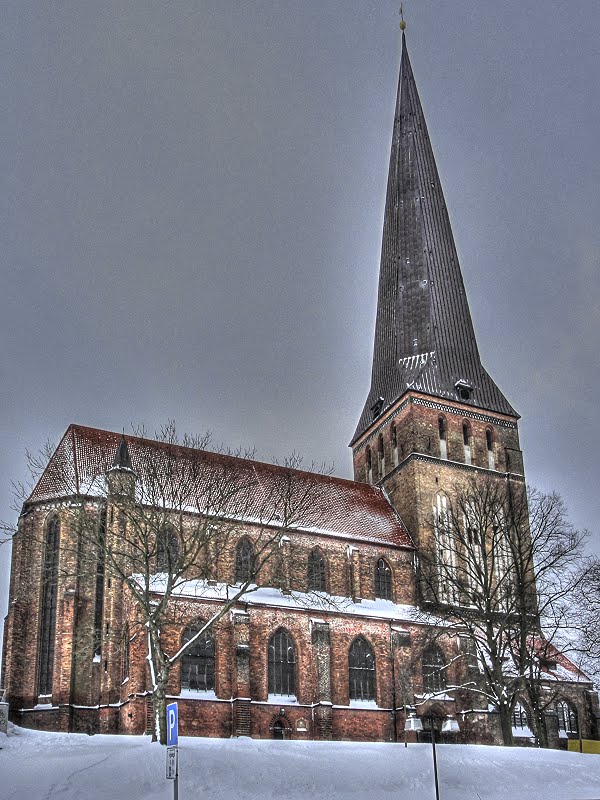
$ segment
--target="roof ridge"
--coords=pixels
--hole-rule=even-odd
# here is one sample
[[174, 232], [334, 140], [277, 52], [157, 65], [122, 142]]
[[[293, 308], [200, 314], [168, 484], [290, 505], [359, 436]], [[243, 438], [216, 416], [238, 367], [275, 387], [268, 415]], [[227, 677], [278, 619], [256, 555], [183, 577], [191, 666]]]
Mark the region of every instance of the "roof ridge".
[[[212, 450], [192, 447], [177, 443], [162, 442], [162, 440], [130, 434], [125, 434], [128, 443], [134, 442], [151, 444], [166, 448], [171, 447], [184, 452], [201, 453], [219, 458], [246, 463], [246, 464], [273, 470], [286, 470], [293, 474], [309, 476], [334, 483], [343, 483], [367, 490], [379, 490], [375, 486], [335, 475], [290, 467], [278, 463], [243, 457]], [[65, 436], [72, 430], [100, 434], [107, 434], [118, 439], [124, 434], [115, 431], [74, 423], [70, 423]]]

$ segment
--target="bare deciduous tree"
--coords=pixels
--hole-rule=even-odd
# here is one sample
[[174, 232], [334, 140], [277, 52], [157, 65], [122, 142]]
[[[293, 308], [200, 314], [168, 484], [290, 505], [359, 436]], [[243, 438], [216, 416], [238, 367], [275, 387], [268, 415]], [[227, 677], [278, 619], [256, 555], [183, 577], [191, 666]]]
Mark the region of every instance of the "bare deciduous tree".
[[577, 617], [577, 642], [577, 650], [584, 670], [591, 675], [597, 688], [600, 688], [600, 627], [599, 623], [600, 615], [600, 560], [597, 556], [590, 559], [582, 570], [581, 581], [575, 596], [575, 610]]
[[[319, 481], [313, 474], [299, 471], [300, 459], [295, 455], [282, 465], [259, 464], [239, 454], [206, 452], [209, 437], [184, 436], [180, 441], [173, 423], [168, 423], [153, 440], [142, 436], [131, 437], [131, 452], [123, 436], [111, 468], [93, 475], [85, 487], [74, 481], [71, 468], [46, 449], [41, 455], [29, 458], [32, 475], [50, 475], [60, 497], [69, 498], [69, 535], [61, 540], [61, 571], [88, 586], [96, 585], [96, 612], [88, 636], [94, 639], [94, 650], [117, 654], [126, 637], [146, 636], [156, 734], [165, 743], [165, 714], [167, 687], [173, 666], [237, 604], [262, 585], [285, 584], [283, 550], [289, 542], [288, 531], [320, 525]], [[212, 614], [195, 629], [194, 635], [174, 648], [167, 645], [165, 632], [189, 624], [189, 613], [177, 599], [181, 594], [211, 601]], [[102, 628], [102, 621], [116, 621], [108, 636]]]
[[431, 546], [422, 551], [420, 576], [424, 598], [449, 627], [466, 637], [468, 657], [476, 661], [481, 678], [472, 681], [470, 688], [486, 697], [499, 713], [504, 744], [513, 744], [512, 713], [519, 698], [525, 699], [530, 710], [530, 723], [541, 745], [547, 745], [544, 710], [553, 699], [547, 688], [547, 667], [556, 655], [555, 641], [562, 645], [571, 622], [570, 612], [572, 595], [580, 580], [580, 567], [585, 534], [579, 533], [569, 524], [563, 502], [558, 495], [529, 490], [521, 482], [483, 477], [473, 477], [454, 489], [452, 496], [438, 495], [433, 512]]

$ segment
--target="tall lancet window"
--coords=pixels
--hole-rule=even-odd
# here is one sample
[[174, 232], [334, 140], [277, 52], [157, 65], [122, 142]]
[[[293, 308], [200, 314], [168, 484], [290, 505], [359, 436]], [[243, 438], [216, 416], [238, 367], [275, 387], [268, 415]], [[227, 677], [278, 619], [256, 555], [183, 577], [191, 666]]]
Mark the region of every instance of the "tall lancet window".
[[486, 428], [486, 440], [488, 463], [488, 467], [491, 471], [495, 469], [495, 460], [494, 443], [493, 432], [491, 428]]
[[171, 525], [167, 525], [157, 532], [156, 550], [157, 550], [156, 562], [157, 566], [157, 572], [165, 573], [170, 572], [175, 572], [177, 568], [177, 562], [179, 554], [179, 542], [176, 533]]
[[442, 652], [437, 646], [432, 645], [423, 653], [422, 670], [423, 688], [426, 694], [431, 694], [440, 693], [445, 691], [447, 686], [446, 661]]
[[436, 600], [441, 603], [452, 603], [456, 601], [456, 551], [455, 540], [452, 534], [451, 516], [448, 506], [448, 497], [441, 492], [434, 497], [433, 514], [434, 530], [435, 534], [437, 593]]
[[307, 580], [307, 586], [309, 591], [317, 591], [326, 592], [326, 572], [325, 561], [322, 554], [318, 549], [313, 549], [309, 555], [308, 561]]
[[280, 629], [269, 639], [268, 656], [268, 688], [269, 694], [276, 695], [295, 696], [296, 690], [295, 676], [296, 672], [296, 662], [293, 642], [286, 630]]
[[462, 426], [463, 434], [464, 456], [464, 461], [467, 465], [472, 463], [471, 452], [471, 429], [470, 425], [468, 421], [464, 420]]
[[58, 571], [60, 532], [60, 523], [58, 517], [54, 516], [48, 521], [46, 529], [44, 561], [42, 574], [41, 617], [39, 648], [38, 685], [38, 695], [48, 696], [52, 694], [53, 667], [55, 644]]
[[378, 438], [378, 444], [377, 448], [378, 456], [378, 473], [380, 479], [384, 477], [385, 473], [385, 460], [384, 445], [383, 436], [381, 433]]
[[559, 735], [577, 734], [579, 730], [577, 710], [572, 704], [565, 700], [559, 700], [556, 705], [556, 709], [558, 716], [558, 721]]
[[366, 448], [366, 457], [365, 455], [366, 465], [367, 480], [370, 484], [373, 482], [372, 459], [371, 449], [368, 445]]
[[350, 700], [369, 701], [375, 700], [375, 660], [373, 651], [370, 644], [360, 635], [353, 642], [350, 648], [348, 660], [349, 672], [349, 692]]
[[391, 426], [391, 444], [393, 456], [393, 460], [394, 466], [398, 466], [399, 461], [398, 452], [398, 443], [396, 423], [394, 421]]
[[[196, 639], [183, 656], [181, 663], [181, 689], [201, 692], [213, 691], [215, 687], [215, 650], [214, 641], [209, 634], [205, 633]], [[198, 635], [200, 628], [198, 624], [187, 627], [183, 633], [182, 644], [188, 643]]]
[[491, 527], [491, 545], [489, 549], [489, 556], [495, 574], [496, 592], [499, 602], [504, 604], [507, 610], [510, 608], [511, 599], [513, 595], [515, 578], [514, 571], [511, 567], [512, 560], [511, 553], [510, 533], [507, 527], [505, 516], [502, 508], [498, 507], [493, 516]]
[[392, 600], [392, 575], [391, 570], [387, 562], [382, 557], [376, 563], [374, 579], [374, 589], [375, 597], [387, 600]]
[[254, 547], [248, 538], [242, 538], [236, 548], [235, 575], [235, 583], [242, 584], [253, 579], [255, 568], [255, 556]]
[[100, 660], [102, 645], [102, 623], [104, 592], [105, 555], [104, 548], [105, 544], [106, 522], [106, 507], [103, 507], [100, 512], [98, 532], [98, 548], [96, 568], [96, 576], [95, 597], [94, 622], [93, 655], [96, 660]]
[[444, 415], [440, 415], [438, 419], [439, 447], [440, 445], [440, 459], [447, 459], [447, 432], [446, 419]]

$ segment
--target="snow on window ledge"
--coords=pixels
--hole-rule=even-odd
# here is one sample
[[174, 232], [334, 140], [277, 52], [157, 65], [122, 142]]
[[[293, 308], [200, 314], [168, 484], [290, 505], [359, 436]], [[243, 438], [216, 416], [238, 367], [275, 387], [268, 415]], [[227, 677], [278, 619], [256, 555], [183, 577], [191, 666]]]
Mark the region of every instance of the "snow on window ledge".
[[214, 690], [202, 690], [186, 689], [182, 689], [179, 695], [180, 698], [186, 699], [207, 700], [216, 699], [216, 694]]
[[376, 700], [358, 699], [350, 699], [349, 706], [353, 708], [364, 708], [377, 709], [378, 707]]
[[534, 738], [533, 732], [527, 727], [512, 727], [512, 733], [514, 737], [515, 737], [524, 738], [522, 737]]
[[298, 701], [295, 695], [290, 695], [268, 694], [268, 702], [281, 705], [298, 704]]

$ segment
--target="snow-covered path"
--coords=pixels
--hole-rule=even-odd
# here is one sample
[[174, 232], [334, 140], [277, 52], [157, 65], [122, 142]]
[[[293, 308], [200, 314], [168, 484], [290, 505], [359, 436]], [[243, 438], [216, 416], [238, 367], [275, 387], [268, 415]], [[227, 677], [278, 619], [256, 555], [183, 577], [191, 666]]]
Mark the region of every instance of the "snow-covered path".
[[[434, 800], [431, 746], [360, 743], [271, 742], [246, 739], [225, 740], [181, 738], [180, 743], [180, 800], [207, 798], [214, 800], [297, 800], [388, 800]], [[120, 800], [167, 800], [173, 797], [172, 783], [165, 779], [165, 750], [144, 737], [50, 734], [12, 728], [9, 738], [0, 733], [0, 800], [81, 800], [85, 798]], [[587, 800], [600, 798], [600, 756], [537, 750], [448, 745], [438, 747], [441, 800]]]

